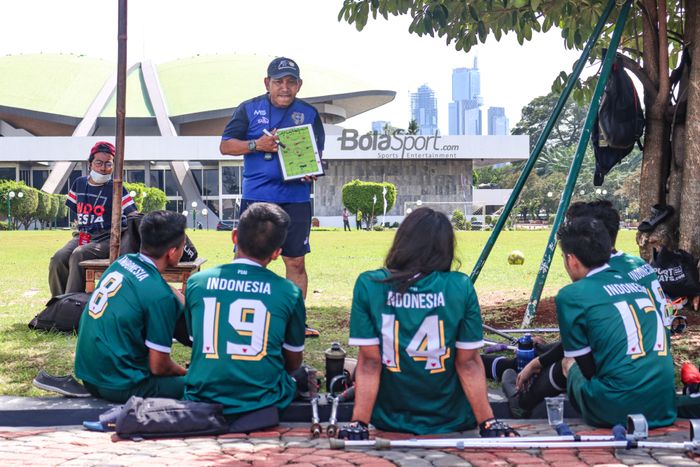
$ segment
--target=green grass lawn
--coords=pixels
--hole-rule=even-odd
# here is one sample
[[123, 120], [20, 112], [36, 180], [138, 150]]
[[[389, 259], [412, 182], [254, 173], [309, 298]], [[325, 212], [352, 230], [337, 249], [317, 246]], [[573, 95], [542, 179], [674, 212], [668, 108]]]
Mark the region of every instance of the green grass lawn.
[[[1, 231], [0, 236], [0, 320], [0, 395], [46, 395], [31, 385], [31, 381], [41, 367], [54, 374], [71, 373], [76, 336], [30, 331], [26, 325], [33, 316], [42, 310], [49, 297], [47, 280], [49, 258], [70, 238], [68, 231]], [[346, 345], [348, 336], [348, 320], [354, 282], [360, 272], [381, 267], [384, 256], [394, 235], [393, 231], [378, 232], [356, 231], [317, 231], [311, 235], [312, 252], [307, 258], [309, 285], [307, 312], [309, 324], [321, 330], [321, 338], [307, 341], [304, 360], [323, 370], [323, 352], [334, 339]], [[507, 299], [522, 301], [528, 299], [549, 232], [544, 231], [503, 232], [475, 285], [483, 306]], [[189, 231], [200, 256], [209, 259], [202, 267], [207, 268], [232, 260], [231, 232]], [[469, 274], [490, 232], [458, 232], [458, 256], [461, 261], [461, 271]], [[559, 288], [569, 282], [563, 268], [560, 256], [556, 254], [543, 296], [553, 296]], [[621, 231], [617, 247], [628, 252], [637, 252], [633, 231]], [[526, 260], [523, 266], [509, 266], [505, 258], [512, 249], [523, 250]], [[178, 344], [173, 354], [181, 363], [189, 359], [188, 350]], [[280, 260], [270, 267], [282, 275], [285, 268]]]

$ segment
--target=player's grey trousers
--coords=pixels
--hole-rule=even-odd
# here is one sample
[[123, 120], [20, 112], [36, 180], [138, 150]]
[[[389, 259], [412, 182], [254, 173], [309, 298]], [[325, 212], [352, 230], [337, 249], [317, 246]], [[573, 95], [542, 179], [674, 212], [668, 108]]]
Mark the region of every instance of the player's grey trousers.
[[109, 258], [109, 236], [104, 240], [97, 242], [92, 242], [86, 245], [78, 246], [78, 238], [77, 236], [72, 239], [62, 248], [56, 252], [50, 261], [49, 270], [49, 284], [52, 297], [66, 293], [85, 292], [85, 276], [84, 269], [78, 265], [81, 261], [93, 259], [104, 259]]

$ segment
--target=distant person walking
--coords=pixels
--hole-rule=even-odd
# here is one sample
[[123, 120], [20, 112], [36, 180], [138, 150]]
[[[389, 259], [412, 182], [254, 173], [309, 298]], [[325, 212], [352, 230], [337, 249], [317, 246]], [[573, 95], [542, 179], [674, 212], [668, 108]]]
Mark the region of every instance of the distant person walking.
[[349, 211], [344, 206], [343, 210], [342, 215], [344, 231], [351, 231], [351, 229], [349, 221]]
[[361, 230], [362, 218], [362, 213], [359, 209], [356, 214], [356, 219], [355, 217], [356, 223], [356, 230]]

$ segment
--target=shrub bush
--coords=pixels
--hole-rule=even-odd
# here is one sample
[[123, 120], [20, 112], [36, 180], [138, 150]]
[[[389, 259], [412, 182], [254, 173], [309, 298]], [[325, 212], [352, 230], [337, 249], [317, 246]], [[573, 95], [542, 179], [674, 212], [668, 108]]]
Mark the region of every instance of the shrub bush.
[[461, 210], [456, 210], [452, 212], [451, 222], [456, 230], [467, 230], [471, 227], [467, 225], [466, 219]]
[[397, 191], [395, 185], [387, 182], [380, 183], [372, 182], [365, 182], [358, 180], [353, 180], [344, 185], [342, 189], [342, 198], [343, 204], [351, 213], [355, 214], [361, 210], [363, 220], [367, 226], [373, 225], [376, 220], [376, 216], [384, 213], [384, 197], [383, 192], [386, 187], [387, 212], [393, 208], [396, 199]]

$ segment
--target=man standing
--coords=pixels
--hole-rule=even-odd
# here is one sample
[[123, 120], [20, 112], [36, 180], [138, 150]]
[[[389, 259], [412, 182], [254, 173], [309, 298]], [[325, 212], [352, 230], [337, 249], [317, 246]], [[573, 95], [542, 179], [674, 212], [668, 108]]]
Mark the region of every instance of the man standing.
[[181, 398], [183, 394], [185, 369], [172, 360], [170, 354], [175, 326], [183, 311], [182, 303], [160, 274], [166, 269], [176, 265], [181, 258], [185, 242], [186, 218], [181, 214], [169, 211], [155, 211], [145, 216], [140, 224], [141, 253], [122, 256], [105, 271], [81, 318], [75, 360], [75, 372], [92, 395], [114, 402], [125, 402], [130, 396]]
[[346, 207], [344, 207], [342, 212], [342, 216], [344, 231], [351, 231], [351, 229], [349, 221], [349, 212]]
[[668, 348], [663, 316], [656, 303], [645, 287], [629, 279], [625, 273], [608, 265], [612, 243], [603, 223], [593, 218], [583, 217], [574, 219], [561, 227], [558, 233], [559, 243], [563, 253], [565, 269], [573, 282], [560, 290], [556, 298], [557, 312], [565, 358], [563, 364], [569, 398], [589, 425], [608, 426], [624, 423], [629, 413], [643, 413], [651, 428], [669, 425], [676, 419], [673, 361]]
[[[84, 270], [78, 265], [83, 260], [108, 258], [112, 215], [113, 184], [112, 180], [113, 162], [115, 148], [111, 143], [102, 141], [95, 144], [90, 151], [89, 164], [90, 174], [76, 179], [68, 194], [66, 205], [77, 215], [78, 235], [73, 238], [51, 258], [49, 268], [49, 285], [52, 296], [85, 291]], [[123, 227], [125, 227], [125, 216], [136, 212], [136, 206], [124, 188], [122, 192]]]
[[254, 203], [242, 214], [238, 228], [233, 231], [232, 240], [237, 247], [234, 261], [193, 275], [187, 283], [185, 316], [193, 341], [192, 358], [186, 379], [185, 399], [223, 404], [226, 416], [236, 416], [268, 408], [284, 409], [290, 404], [295, 394], [295, 382], [290, 374], [301, 366], [304, 344], [305, 307], [301, 291], [296, 285], [269, 270], [265, 267], [280, 256], [290, 221], [289, 217], [280, 207], [270, 203]]
[[[296, 97], [302, 85], [299, 68], [296, 62], [288, 58], [281, 57], [275, 59], [269, 64], [264, 82], [267, 93], [241, 103], [235, 110], [222, 135], [220, 150], [223, 155], [244, 156], [243, 189], [241, 213], [254, 202], [270, 202], [279, 205], [289, 216], [291, 220], [286, 240], [282, 248], [282, 256], [286, 270], [286, 277], [300, 287], [305, 299], [307, 291], [308, 278], [305, 266], [305, 255], [310, 252], [309, 237], [312, 216], [310, 198], [311, 184], [316, 177], [306, 177], [300, 180], [288, 181], [283, 180], [278, 153], [278, 141], [275, 135], [277, 130], [311, 123], [319, 152], [324, 150], [325, 134], [319, 114], [314, 107]], [[318, 337], [318, 331], [307, 327], [307, 337]]]

